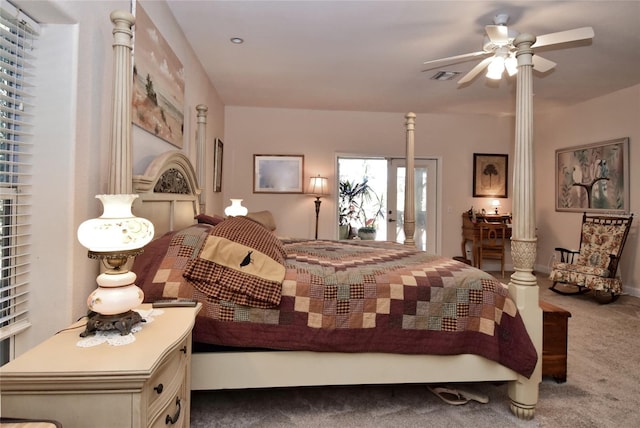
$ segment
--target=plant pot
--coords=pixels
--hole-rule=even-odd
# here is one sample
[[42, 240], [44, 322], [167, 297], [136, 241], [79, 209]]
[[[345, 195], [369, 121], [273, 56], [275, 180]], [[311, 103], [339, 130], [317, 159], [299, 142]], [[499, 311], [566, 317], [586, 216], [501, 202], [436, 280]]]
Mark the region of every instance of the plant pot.
[[376, 238], [376, 230], [371, 228], [363, 227], [358, 230], [358, 237], [363, 240], [375, 240]]
[[349, 239], [350, 226], [348, 225], [340, 225], [339, 228], [339, 239], [342, 240]]

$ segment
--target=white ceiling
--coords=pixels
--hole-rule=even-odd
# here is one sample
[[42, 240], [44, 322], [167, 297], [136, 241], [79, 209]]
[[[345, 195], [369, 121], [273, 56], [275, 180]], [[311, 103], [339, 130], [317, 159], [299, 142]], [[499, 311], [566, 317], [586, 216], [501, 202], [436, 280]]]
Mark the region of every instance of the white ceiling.
[[[515, 80], [503, 80], [497, 86], [489, 83], [483, 73], [469, 85], [459, 88], [456, 81], [436, 81], [429, 78], [442, 69], [467, 73], [479, 59], [424, 70], [423, 61], [481, 50], [485, 24], [492, 24], [495, 13], [510, 14], [509, 26], [518, 31], [538, 35], [592, 25], [595, 32], [594, 41], [560, 45], [554, 48], [539, 48], [538, 53], [559, 65], [544, 76], [534, 71], [534, 106], [537, 112], [550, 107], [570, 105], [640, 83], [640, 1], [241, 1], [210, 1], [168, 0], [169, 6], [226, 105], [338, 110], [433, 113], [443, 112], [466, 113], [514, 114]], [[231, 37], [242, 37], [246, 42], [236, 46], [229, 41]]]

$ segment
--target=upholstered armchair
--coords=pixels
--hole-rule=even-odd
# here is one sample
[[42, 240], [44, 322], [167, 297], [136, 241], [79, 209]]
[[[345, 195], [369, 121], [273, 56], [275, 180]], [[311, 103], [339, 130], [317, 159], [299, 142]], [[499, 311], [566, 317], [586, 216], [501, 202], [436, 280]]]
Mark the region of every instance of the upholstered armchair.
[[618, 216], [588, 215], [584, 212], [582, 222], [580, 244], [579, 250], [571, 250], [560, 247], [554, 249], [560, 252], [560, 261], [553, 264], [550, 277], [554, 284], [549, 289], [561, 294], [580, 294], [593, 291], [595, 296], [609, 295], [609, 302], [615, 300], [622, 291], [622, 281], [618, 272], [619, 261], [632, 223], [633, 215]]

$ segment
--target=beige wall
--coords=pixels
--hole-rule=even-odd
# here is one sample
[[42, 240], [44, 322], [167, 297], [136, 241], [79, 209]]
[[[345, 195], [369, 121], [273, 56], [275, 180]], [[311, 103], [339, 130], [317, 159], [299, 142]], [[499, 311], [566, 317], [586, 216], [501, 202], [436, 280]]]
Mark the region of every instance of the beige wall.
[[635, 216], [634, 223], [622, 256], [621, 270], [625, 291], [640, 296], [640, 255], [638, 248], [640, 213], [640, 169], [636, 167], [640, 162], [640, 86], [636, 86], [577, 105], [567, 109], [558, 110], [548, 114], [536, 116], [534, 141], [536, 161], [536, 194], [538, 237], [538, 270], [546, 272], [556, 245], [575, 249], [579, 243], [581, 214], [570, 212], [555, 212], [555, 193], [549, 189], [555, 189], [555, 150], [568, 147], [625, 137], [630, 137], [630, 207]]
[[[319, 174], [329, 177], [332, 195], [323, 199], [320, 215], [319, 238], [335, 238], [337, 234], [335, 159], [337, 154], [392, 156], [403, 156], [405, 151], [404, 113], [382, 113], [297, 110], [239, 107], [227, 107], [225, 118], [225, 159], [223, 185], [223, 194], [226, 205], [229, 198], [242, 198], [246, 207], [253, 211], [269, 209], [276, 215], [279, 235], [286, 236], [312, 238], [315, 230], [315, 215], [313, 198], [303, 195], [252, 194], [253, 154], [303, 154], [305, 158], [305, 185], [310, 176]], [[461, 238], [461, 213], [471, 207], [488, 208], [489, 198], [472, 198], [472, 167], [473, 153], [511, 153], [514, 132], [512, 119], [478, 115], [471, 116], [418, 114], [416, 121], [416, 156], [435, 157], [442, 159], [442, 212], [436, 213], [441, 219], [443, 235], [441, 253], [447, 256], [459, 255]], [[510, 211], [510, 202], [506, 199], [503, 210]]]

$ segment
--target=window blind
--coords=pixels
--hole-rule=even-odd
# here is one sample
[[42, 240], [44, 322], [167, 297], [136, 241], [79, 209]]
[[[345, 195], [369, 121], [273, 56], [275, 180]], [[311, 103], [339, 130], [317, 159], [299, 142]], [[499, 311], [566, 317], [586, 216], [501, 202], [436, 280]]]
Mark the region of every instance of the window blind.
[[8, 357], [8, 341], [16, 334], [29, 326], [28, 309], [30, 261], [30, 231], [32, 190], [31, 186], [33, 145], [32, 126], [34, 110], [34, 88], [32, 84], [35, 68], [35, 45], [40, 29], [34, 21], [7, 2], [2, 2], [0, 9], [0, 239], [1, 243], [0, 264], [0, 342], [2, 350], [0, 357], [4, 362]]

